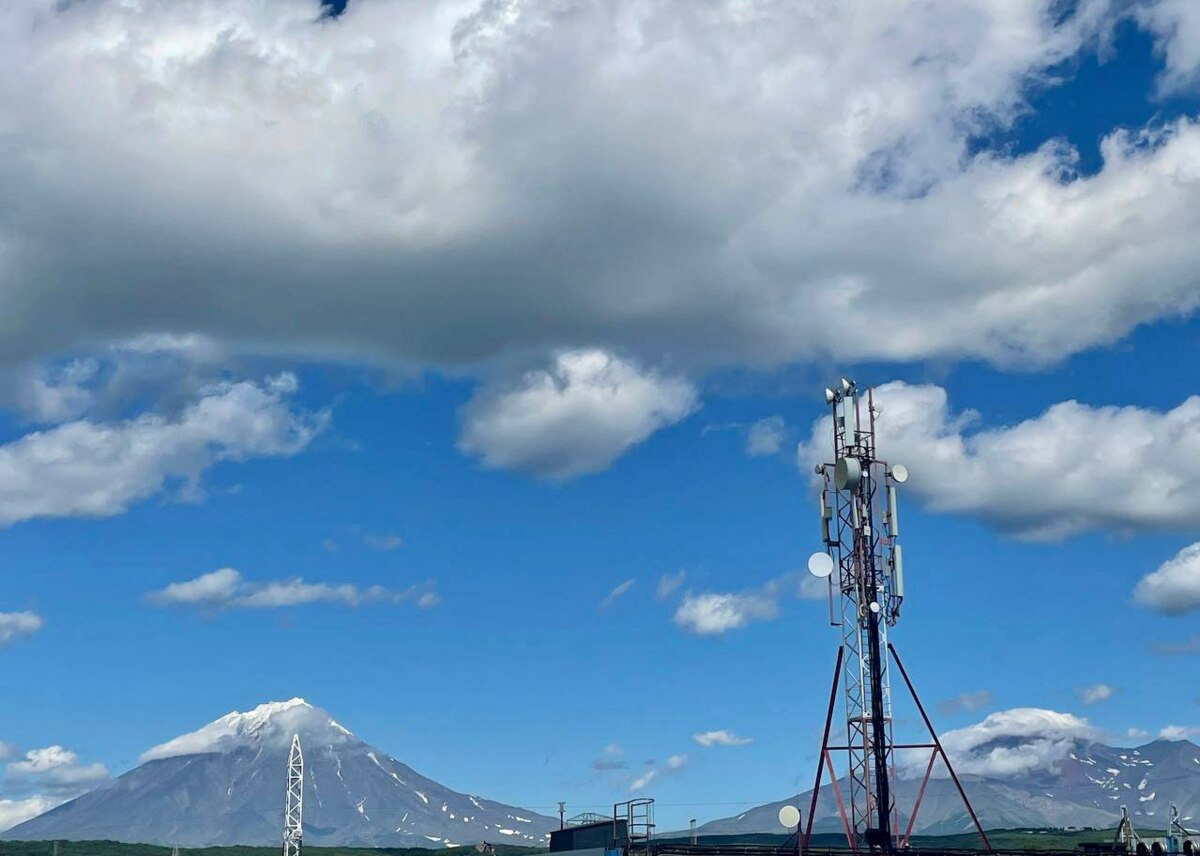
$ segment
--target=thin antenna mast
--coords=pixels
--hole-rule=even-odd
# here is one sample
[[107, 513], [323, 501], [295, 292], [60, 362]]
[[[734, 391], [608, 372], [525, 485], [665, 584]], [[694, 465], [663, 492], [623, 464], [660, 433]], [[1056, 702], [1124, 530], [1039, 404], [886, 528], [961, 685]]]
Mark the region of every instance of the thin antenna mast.
[[289, 754], [287, 774], [287, 785], [282, 856], [301, 856], [302, 843], [303, 797], [303, 779], [304, 775], [302, 750], [298, 734], [294, 734]]

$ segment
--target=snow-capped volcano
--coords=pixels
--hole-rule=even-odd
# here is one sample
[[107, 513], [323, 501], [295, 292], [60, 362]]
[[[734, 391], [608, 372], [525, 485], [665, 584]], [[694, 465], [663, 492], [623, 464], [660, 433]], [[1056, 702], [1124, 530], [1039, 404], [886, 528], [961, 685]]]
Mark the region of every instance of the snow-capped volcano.
[[153, 747], [143, 754], [141, 765], [100, 788], [9, 830], [4, 837], [15, 839], [105, 839], [187, 846], [227, 844], [276, 844], [281, 838], [286, 760], [292, 733], [300, 735], [305, 757], [304, 841], [319, 845], [406, 846], [438, 847], [484, 841], [518, 844], [542, 844], [557, 820], [444, 787], [362, 741], [321, 709], [297, 698], [282, 702], [269, 702], [246, 712], [232, 712], [192, 732]]
[[175, 738], [148, 750], [140, 756], [142, 762], [177, 756], [227, 752], [238, 748], [290, 746], [292, 735], [298, 733], [317, 744], [338, 745], [356, 741], [353, 734], [335, 721], [324, 711], [299, 698], [287, 701], [265, 703], [248, 712], [231, 712], [195, 731]]

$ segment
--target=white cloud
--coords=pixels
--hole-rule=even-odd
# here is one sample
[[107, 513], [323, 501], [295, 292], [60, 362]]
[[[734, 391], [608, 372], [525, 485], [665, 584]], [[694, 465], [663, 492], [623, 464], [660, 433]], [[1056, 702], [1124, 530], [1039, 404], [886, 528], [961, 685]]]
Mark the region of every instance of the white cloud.
[[1167, 725], [1160, 730], [1158, 735], [1159, 739], [1175, 741], [1189, 740], [1200, 735], [1200, 728], [1175, 725]]
[[110, 775], [104, 765], [99, 763], [81, 764], [77, 754], [58, 745], [47, 747], [29, 750], [18, 761], [9, 761], [6, 767], [6, 787], [36, 790], [44, 795], [59, 796], [67, 798], [77, 795], [108, 779]]
[[6, 645], [16, 639], [32, 635], [42, 628], [44, 621], [38, 614], [27, 611], [21, 612], [0, 613], [0, 646]]
[[374, 550], [384, 552], [391, 551], [397, 549], [403, 545], [403, 539], [394, 533], [378, 534], [367, 533], [362, 537], [368, 547]]
[[[312, 0], [257, 4], [204, 0], [136, 5], [30, 0], [13, 5], [0, 32], [0, 101], [12, 132], [0, 180], [13, 204], [0, 232], [7, 354], [17, 357], [156, 330], [190, 331], [265, 348], [471, 366], [495, 356], [563, 346], [595, 346], [711, 364], [784, 362], [815, 355], [912, 359], [933, 356], [1044, 360], [1113, 340], [1139, 323], [1189, 312], [1196, 306], [1199, 130], [1183, 122], [1163, 146], [1142, 145], [1126, 134], [1108, 140], [1101, 174], [1072, 181], [1073, 156], [1059, 144], [1019, 157], [970, 149], [982, 132], [1007, 127], [1025, 110], [1024, 93], [1046, 86], [1112, 22], [1108, 0], [1083, 0], [1059, 23], [1044, 2], [798, 3], [470, 3], [375, 0], [318, 25]], [[1163, 32], [1189, 0], [1159, 0]], [[843, 311], [848, 301], [866, 296], [875, 308], [868, 319]]]
[[41, 517], [104, 517], [121, 513], [136, 502], [158, 494], [169, 485], [180, 484], [195, 492], [203, 472], [218, 462], [294, 454], [305, 448], [326, 421], [324, 415], [301, 415], [291, 411], [288, 400], [298, 387], [294, 375], [282, 374], [258, 384], [246, 382], [212, 384], [174, 419], [149, 413], [123, 422], [103, 423], [81, 420], [29, 434], [0, 447], [0, 526]]
[[1192, 0], [1158, 0], [1138, 5], [1136, 12], [1139, 21], [1156, 36], [1157, 45], [1165, 55], [1166, 70], [1163, 78], [1160, 82], [1166, 91], [1177, 91], [1199, 82], [1200, 64], [1200, 7]]
[[688, 766], [689, 756], [685, 754], [671, 755], [665, 763], [659, 766], [652, 766], [630, 783], [630, 791], [642, 791], [652, 782], [665, 776], [679, 774]]
[[17, 825], [44, 813], [62, 802], [42, 795], [38, 795], [23, 799], [0, 799], [0, 833]]
[[972, 712], [992, 705], [994, 700], [993, 694], [987, 690], [965, 693], [939, 703], [938, 708], [942, 713], [953, 714], [964, 712]]
[[0, 833], [43, 813], [107, 781], [111, 777], [103, 764], [83, 764], [76, 753], [58, 745], [32, 749], [22, 753], [7, 744], [0, 743], [0, 761], [6, 761], [4, 780], [4, 798], [0, 799]]
[[616, 601], [630, 590], [635, 585], [636, 580], [632, 578], [624, 581], [615, 587], [602, 599], [598, 605], [598, 609], [605, 610], [612, 606]]
[[[1071, 401], [1055, 404], [1040, 415], [1011, 426], [983, 427], [975, 411], [953, 412], [942, 387], [894, 382], [878, 387], [874, 397], [884, 410], [878, 424], [880, 456], [907, 465], [911, 477], [902, 489], [921, 498], [934, 511], [973, 515], [1001, 530], [1031, 540], [1055, 540], [1090, 530], [1126, 531], [1194, 527], [1200, 520], [1200, 396], [1193, 396], [1168, 412], [1132, 407], [1094, 407]], [[816, 421], [811, 439], [800, 446], [799, 459], [805, 471], [826, 456], [827, 418]]]
[[696, 408], [696, 392], [688, 382], [646, 371], [628, 361], [598, 349], [564, 351], [557, 354], [551, 369], [526, 372], [516, 385], [485, 388], [466, 406], [459, 446], [464, 452], [481, 456], [488, 467], [527, 471], [544, 478], [563, 479], [604, 469], [630, 448], [657, 431], [686, 417]]
[[630, 786], [630, 791], [638, 791], [643, 789], [658, 776], [658, 769], [650, 769], [633, 780]]
[[779, 616], [781, 599], [791, 596], [804, 600], [819, 600], [827, 597], [827, 582], [812, 577], [808, 573], [791, 572], [770, 580], [758, 587], [735, 592], [700, 592], [686, 591], [673, 616], [674, 623], [683, 630], [698, 635], [720, 635], [731, 630], [743, 628], [754, 622], [773, 620]]
[[148, 602], [159, 605], [222, 606], [233, 600], [235, 595], [243, 585], [241, 574], [233, 568], [222, 568], [190, 580], [170, 584], [163, 589], [147, 596]]
[[656, 588], [656, 599], [661, 602], [665, 600], [673, 594], [682, 585], [686, 578], [686, 572], [682, 570], [674, 574], [664, 574], [660, 576]]
[[1092, 705], [1109, 700], [1117, 692], [1116, 688], [1106, 684], [1098, 683], [1088, 686], [1077, 688], [1075, 692], [1081, 703], [1085, 705]]
[[419, 608], [430, 608], [437, 605], [439, 598], [430, 588], [432, 583], [396, 590], [374, 585], [365, 588], [350, 584], [309, 583], [300, 578], [263, 582], [246, 581], [236, 569], [222, 568], [190, 580], [171, 584], [146, 596], [147, 603], [157, 606], [184, 606], [215, 610], [229, 608], [256, 608], [260, 609], [283, 608], [318, 602], [335, 603], [353, 607], [370, 602], [400, 603], [415, 598]]
[[778, 595], [772, 586], [762, 590], [737, 593], [724, 593], [706, 592], [695, 594], [688, 591], [674, 614], [674, 624], [696, 635], [720, 635], [730, 630], [744, 627], [755, 621], [772, 620], [779, 615]]
[[1126, 730], [1126, 737], [1135, 740], [1143, 740], [1149, 737], [1149, 732], [1139, 728], [1131, 727]]
[[730, 731], [723, 729], [694, 734], [693, 739], [696, 743], [704, 747], [721, 746], [744, 746], [753, 742], [752, 738], [741, 737]]
[[[992, 778], [1010, 778], [1037, 771], [1051, 771], [1082, 741], [1097, 739], [1101, 735], [1087, 721], [1070, 714], [1035, 708], [1018, 708], [990, 714], [980, 723], [947, 732], [941, 738], [942, 745], [950, 756], [957, 773], [977, 775]], [[915, 751], [900, 754], [900, 765], [905, 775], [922, 775], [929, 754]], [[939, 764], [934, 775], [947, 775]]]
[[780, 416], [772, 416], [754, 422], [747, 431], [746, 442], [746, 454], [752, 456], [764, 456], [777, 454], [782, 446], [786, 431], [786, 425], [784, 419]]
[[338, 603], [349, 606], [356, 606], [364, 600], [377, 600], [392, 594], [379, 587], [373, 587], [363, 591], [357, 586], [349, 584], [330, 585], [323, 583], [308, 583], [298, 578], [293, 580], [274, 581], [260, 584], [240, 594], [232, 601], [232, 605], [251, 608], [283, 608], [317, 602]]
[[32, 750], [26, 753], [21, 761], [11, 762], [8, 766], [8, 773], [13, 774], [25, 775], [46, 773], [54, 770], [69, 769], [74, 768], [78, 761], [78, 757], [75, 753], [65, 749], [61, 746], [56, 745]]
[[1200, 609], [1200, 542], [1184, 548], [1176, 556], [1162, 564], [1159, 568], [1143, 577], [1135, 586], [1134, 599], [1140, 604], [1166, 615], [1182, 615]]

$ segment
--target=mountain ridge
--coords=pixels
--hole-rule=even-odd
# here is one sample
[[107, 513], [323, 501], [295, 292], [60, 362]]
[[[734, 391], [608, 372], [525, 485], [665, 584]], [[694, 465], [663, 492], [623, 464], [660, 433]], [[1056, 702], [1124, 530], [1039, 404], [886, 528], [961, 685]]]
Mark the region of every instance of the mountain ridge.
[[[1012, 776], [991, 776], [960, 772], [959, 777], [984, 829], [1021, 828], [1116, 827], [1122, 805], [1128, 805], [1135, 826], [1166, 827], [1167, 805], [1175, 802], [1185, 823], [1200, 818], [1200, 747], [1186, 740], [1158, 739], [1134, 748], [1113, 747], [1094, 740], [1071, 740], [1061, 757], [1052, 763]], [[942, 835], [969, 831], [974, 828], [951, 781], [944, 775], [930, 780], [913, 830], [915, 834]], [[698, 828], [699, 835], [751, 834], [782, 831], [777, 819], [778, 810], [785, 804], [796, 804], [807, 816], [812, 790], [759, 806], [734, 816], [709, 821]], [[814, 831], [831, 832], [843, 829], [835, 800], [827, 780], [823, 784], [813, 825]], [[899, 777], [895, 788], [900, 829], [905, 830], [920, 782], [920, 773]], [[1003, 741], [994, 741], [982, 748], [988, 752], [1004, 751]], [[845, 782], [838, 783], [845, 798]]]
[[269, 702], [246, 712], [235, 711], [146, 751], [139, 766], [95, 789], [7, 831], [4, 837], [18, 840], [103, 838], [163, 845], [275, 844], [281, 837], [286, 760], [292, 733], [300, 734], [305, 758], [304, 834], [306, 842], [317, 845], [438, 847], [487, 841], [522, 845], [541, 844], [558, 820], [446, 787], [363, 741], [322, 710], [297, 697], [285, 702]]

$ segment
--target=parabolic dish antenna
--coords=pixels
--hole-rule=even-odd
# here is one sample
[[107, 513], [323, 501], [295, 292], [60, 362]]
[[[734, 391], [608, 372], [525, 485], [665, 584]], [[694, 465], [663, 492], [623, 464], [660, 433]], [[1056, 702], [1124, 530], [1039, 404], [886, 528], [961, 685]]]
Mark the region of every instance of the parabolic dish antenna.
[[861, 463], [857, 458], [849, 457], [843, 457], [836, 460], [834, 471], [834, 486], [839, 491], [847, 490], [852, 491], [856, 489], [861, 481], [862, 471]]
[[793, 828], [799, 825], [801, 817], [800, 811], [794, 805], [785, 805], [779, 810], [778, 817], [780, 824], [786, 828]]
[[904, 483], [908, 477], [908, 470], [903, 464], [896, 464], [891, 467], [891, 473], [893, 480], [899, 483]]
[[818, 552], [811, 555], [808, 561], [808, 570], [814, 577], [821, 578], [827, 578], [832, 574], [834, 567], [834, 563], [832, 558], [828, 553]]

